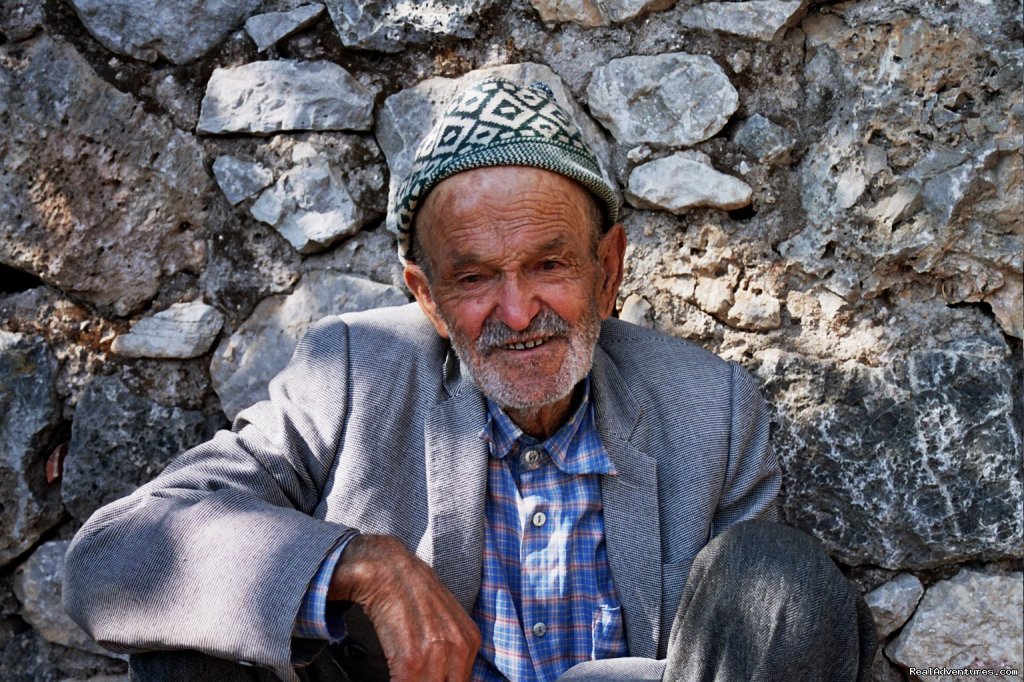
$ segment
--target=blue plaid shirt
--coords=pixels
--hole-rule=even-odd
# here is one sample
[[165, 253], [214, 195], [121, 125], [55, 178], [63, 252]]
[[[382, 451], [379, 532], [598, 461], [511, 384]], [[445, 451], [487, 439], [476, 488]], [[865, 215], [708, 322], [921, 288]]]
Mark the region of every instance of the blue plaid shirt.
[[497, 405], [488, 400], [488, 423], [481, 435], [490, 445], [484, 555], [481, 588], [472, 615], [482, 634], [482, 645], [472, 672], [476, 681], [551, 682], [579, 661], [627, 656], [622, 620], [607, 560], [599, 475], [616, 473], [596, 430], [588, 378], [585, 382], [583, 400], [571, 419], [543, 443], [523, 433]]
[[[523, 433], [494, 402], [487, 400], [488, 422], [479, 436], [490, 444], [484, 556], [481, 587], [472, 615], [481, 632], [483, 642], [472, 671], [476, 682], [511, 680], [515, 682], [552, 681], [577, 662], [628, 655], [621, 615], [607, 561], [599, 475], [616, 473], [596, 431], [588, 377], [584, 383], [584, 397], [571, 419], [543, 443]], [[328, 624], [325, 614], [327, 588], [336, 563], [349, 538], [345, 538], [323, 564], [309, 587], [294, 629], [297, 636], [335, 640], [344, 633], [337, 623]]]

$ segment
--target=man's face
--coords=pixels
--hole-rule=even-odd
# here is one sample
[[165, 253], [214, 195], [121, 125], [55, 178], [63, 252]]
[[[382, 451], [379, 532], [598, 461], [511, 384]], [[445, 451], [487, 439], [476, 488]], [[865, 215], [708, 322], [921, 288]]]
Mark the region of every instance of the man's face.
[[624, 233], [619, 225], [598, 240], [590, 196], [583, 187], [559, 174], [528, 167], [492, 167], [463, 172], [443, 181], [432, 191], [417, 216], [416, 229], [433, 280], [428, 283], [420, 267], [407, 267], [406, 281], [441, 335], [447, 337], [483, 392], [504, 407], [531, 410], [566, 398], [589, 370], [601, 320], [610, 315], [621, 279]]

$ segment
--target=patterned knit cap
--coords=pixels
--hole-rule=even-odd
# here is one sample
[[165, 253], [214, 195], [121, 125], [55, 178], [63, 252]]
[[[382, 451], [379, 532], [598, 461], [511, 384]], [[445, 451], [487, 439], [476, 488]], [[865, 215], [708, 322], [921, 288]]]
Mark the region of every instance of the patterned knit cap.
[[579, 128], [569, 114], [557, 104], [550, 88], [539, 81], [524, 88], [499, 77], [477, 82], [463, 91], [420, 145], [409, 176], [399, 187], [389, 208], [388, 227], [398, 235], [398, 249], [401, 262], [412, 261], [412, 231], [415, 212], [432, 188], [445, 179], [462, 171], [489, 166], [530, 166], [558, 173], [577, 181], [596, 195], [604, 209], [607, 227], [618, 221], [619, 202], [613, 187], [605, 180], [595, 155], [583, 140]]

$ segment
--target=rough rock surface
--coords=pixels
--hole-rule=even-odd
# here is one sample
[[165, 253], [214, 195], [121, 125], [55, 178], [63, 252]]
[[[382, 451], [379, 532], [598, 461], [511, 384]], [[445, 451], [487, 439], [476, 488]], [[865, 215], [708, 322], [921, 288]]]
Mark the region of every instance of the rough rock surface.
[[98, 508], [129, 493], [158, 474], [174, 456], [203, 441], [205, 420], [201, 412], [163, 406], [146, 397], [135, 395], [117, 377], [96, 377], [87, 388], [78, 404], [72, 426], [70, 448], [64, 464], [62, 495], [66, 509], [82, 523]]
[[133, 326], [128, 334], [118, 336], [113, 342], [111, 348], [114, 353], [129, 357], [172, 358], [180, 359], [197, 357], [207, 352], [219, 334], [224, 322], [223, 315], [213, 307], [197, 300], [192, 302], [175, 304], [157, 314], [142, 319]]
[[107, 656], [115, 656], [97, 644], [65, 613], [62, 602], [62, 580], [64, 565], [64, 556], [71, 541], [64, 540], [48, 542], [40, 546], [16, 572], [14, 584], [14, 591], [22, 606], [21, 614], [27, 622], [31, 624], [40, 635], [48, 641], [65, 646]]
[[344, 46], [389, 52], [399, 52], [408, 44], [428, 43], [444, 37], [471, 38], [475, 35], [475, 16], [490, 6], [493, 0], [425, 0], [413, 3], [399, 0], [324, 0], [342, 42]]
[[48, 642], [19, 618], [0, 622], [0, 668], [3, 672], [5, 682], [60, 682], [81, 680], [87, 682], [128, 682], [127, 662]]
[[[949, 580], [940, 581], [927, 590], [915, 614], [896, 640], [886, 647], [887, 654], [902, 666], [920, 668], [979, 668], [1024, 670], [1024, 628], [1021, 617], [1024, 612], [1024, 578], [1020, 572], [1007, 575], [988, 575], [965, 568]], [[963, 678], [950, 675], [938, 675], [927, 678], [949, 682]], [[998, 675], [987, 679], [1016, 680], [1020, 677]]]
[[[807, 112], [828, 111], [799, 166], [802, 203], [808, 227], [780, 245], [780, 252], [813, 273], [835, 264], [836, 274], [860, 282], [860, 294], [868, 297], [909, 289], [925, 274], [930, 288], [947, 304], [986, 302], [1008, 335], [1024, 336], [1021, 302], [1024, 216], [1019, 209], [1019, 189], [1024, 180], [1022, 94], [1017, 84], [1022, 76], [1018, 37], [1003, 38], [1004, 33], [1020, 30], [993, 15], [995, 6], [960, 15], [906, 16], [886, 3], [863, 2], [840, 17], [825, 14], [803, 22], [809, 53], [804, 75], [816, 85], [808, 89]], [[915, 144], [921, 138], [935, 142]]]
[[357, 206], [338, 169], [332, 166], [326, 157], [319, 153], [309, 144], [295, 147], [294, 161], [296, 165], [281, 176], [273, 187], [263, 192], [251, 207], [252, 217], [272, 226], [301, 253], [321, 251], [339, 239], [355, 234], [367, 221], [369, 216]]
[[146, 61], [152, 62], [162, 57], [175, 64], [183, 64], [199, 58], [226, 37], [229, 32], [239, 26], [260, 4], [259, 0], [71, 0], [72, 5], [86, 28], [99, 42], [112, 51]]
[[781, 165], [789, 162], [790, 153], [795, 145], [796, 139], [784, 128], [774, 123], [760, 114], [755, 114], [740, 124], [735, 134], [734, 139], [737, 144], [755, 157], [758, 161]]
[[0, 137], [0, 262], [29, 272], [76, 297], [124, 316], [131, 313], [156, 294], [163, 278], [182, 271], [197, 272], [205, 262], [201, 233], [206, 217], [202, 199], [212, 189], [197, 142], [157, 116], [146, 113], [140, 103], [99, 79], [85, 61], [67, 44], [42, 36], [24, 44], [15, 59], [6, 46], [0, 45], [0, 123], [7, 133]]
[[0, 13], [0, 33], [9, 39], [15, 41], [23, 40], [31, 36], [42, 24], [43, 14], [41, 4], [34, 0], [6, 0], [4, 7], [4, 11]]
[[548, 66], [532, 63], [521, 63], [471, 71], [457, 79], [435, 78], [424, 81], [413, 87], [405, 89], [387, 98], [378, 117], [377, 137], [388, 163], [392, 178], [390, 189], [392, 197], [400, 182], [409, 174], [419, 144], [444, 112], [448, 104], [463, 88], [488, 78], [499, 77], [522, 83], [543, 82], [551, 88], [558, 103], [573, 114], [580, 127], [582, 136], [595, 152], [604, 173], [614, 188], [616, 184], [609, 174], [610, 158], [608, 144], [597, 125], [589, 118], [572, 97], [559, 77]]
[[261, 302], [246, 321], [230, 337], [223, 340], [217, 347], [210, 367], [211, 377], [225, 413], [233, 419], [241, 409], [268, 397], [267, 384], [287, 363], [299, 339], [312, 323], [324, 316], [407, 303], [406, 295], [395, 287], [328, 270], [307, 271], [291, 294], [269, 297]]
[[245, 30], [255, 42], [259, 51], [264, 51], [286, 37], [294, 33], [310, 26], [323, 14], [324, 8], [323, 4], [310, 4], [295, 8], [294, 10], [261, 14], [248, 18], [245, 23]]
[[682, 15], [680, 23], [689, 28], [718, 31], [766, 41], [775, 40], [803, 6], [803, 0], [750, 0], [737, 2], [710, 2], [690, 8]]
[[404, 288], [403, 269], [397, 257], [397, 246], [395, 236], [382, 227], [371, 231], [364, 231], [347, 240], [333, 250], [307, 258], [303, 265], [303, 271], [330, 270], [342, 273], [357, 274], [374, 281], [389, 284], [400, 289]]
[[592, 27], [627, 21], [651, 12], [668, 8], [674, 4], [673, 0], [579, 0], [531, 0], [531, 4], [545, 23], [563, 22], [571, 22], [588, 27]]
[[924, 593], [924, 589], [919, 579], [911, 574], [900, 574], [895, 578], [865, 595], [865, 600], [871, 609], [879, 638], [883, 640], [904, 625], [913, 613]]
[[259, 163], [242, 160], [232, 156], [225, 155], [217, 158], [212, 167], [217, 183], [229, 201], [233, 204], [237, 204], [255, 194], [273, 183], [273, 173]]
[[[1021, 506], [1020, 458], [1023, 452], [1014, 414], [1014, 379], [1005, 362], [1007, 352], [998, 337], [975, 337], [908, 353], [906, 357], [872, 366], [853, 361], [833, 362], [776, 350], [761, 351], [759, 372], [783, 430], [776, 442], [789, 482], [783, 504], [788, 521], [818, 536], [839, 559], [850, 565], [869, 563], [889, 568], [922, 568], [958, 561], [1020, 555], [1024, 530]], [[872, 331], [865, 329], [861, 342], [871, 338]], [[830, 398], [842, 395], [842, 403]]]
[[631, 205], [641, 208], [664, 210], [678, 215], [694, 207], [709, 207], [727, 210], [737, 209], [750, 204], [752, 189], [743, 181], [714, 169], [706, 155], [690, 152], [679, 152], [669, 156], [646, 163], [633, 169], [625, 196]]
[[55, 444], [53, 440], [61, 420], [61, 405], [54, 387], [57, 371], [57, 361], [42, 339], [0, 331], [0, 434], [4, 434], [0, 441], [0, 566], [5, 565], [32, 546], [42, 535], [60, 520], [62, 512], [58, 485], [48, 485], [45, 474], [45, 462]]
[[632, 56], [614, 60], [596, 69], [587, 90], [591, 112], [596, 119], [606, 126], [620, 144], [627, 145], [652, 144], [666, 146], [688, 146], [710, 138], [724, 126], [738, 106], [738, 94], [726, 75], [714, 60], [707, 56], [682, 53], [667, 53], [653, 56]]
[[244, 132], [261, 134], [292, 130], [368, 130], [372, 124], [374, 94], [338, 65], [327, 61], [312, 61], [281, 60], [255, 62], [232, 68], [216, 69], [208, 82], [202, 104], [197, 130], [202, 133], [219, 134]]

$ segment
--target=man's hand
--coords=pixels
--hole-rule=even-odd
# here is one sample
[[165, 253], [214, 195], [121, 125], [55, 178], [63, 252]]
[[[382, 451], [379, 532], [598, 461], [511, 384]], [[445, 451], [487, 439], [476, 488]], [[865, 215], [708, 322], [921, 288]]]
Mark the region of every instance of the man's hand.
[[351, 540], [333, 574], [327, 599], [351, 601], [360, 605], [373, 624], [387, 659], [392, 682], [464, 682], [470, 678], [473, 663], [481, 642], [478, 628], [428, 565], [409, 551], [395, 537], [362, 535]]

